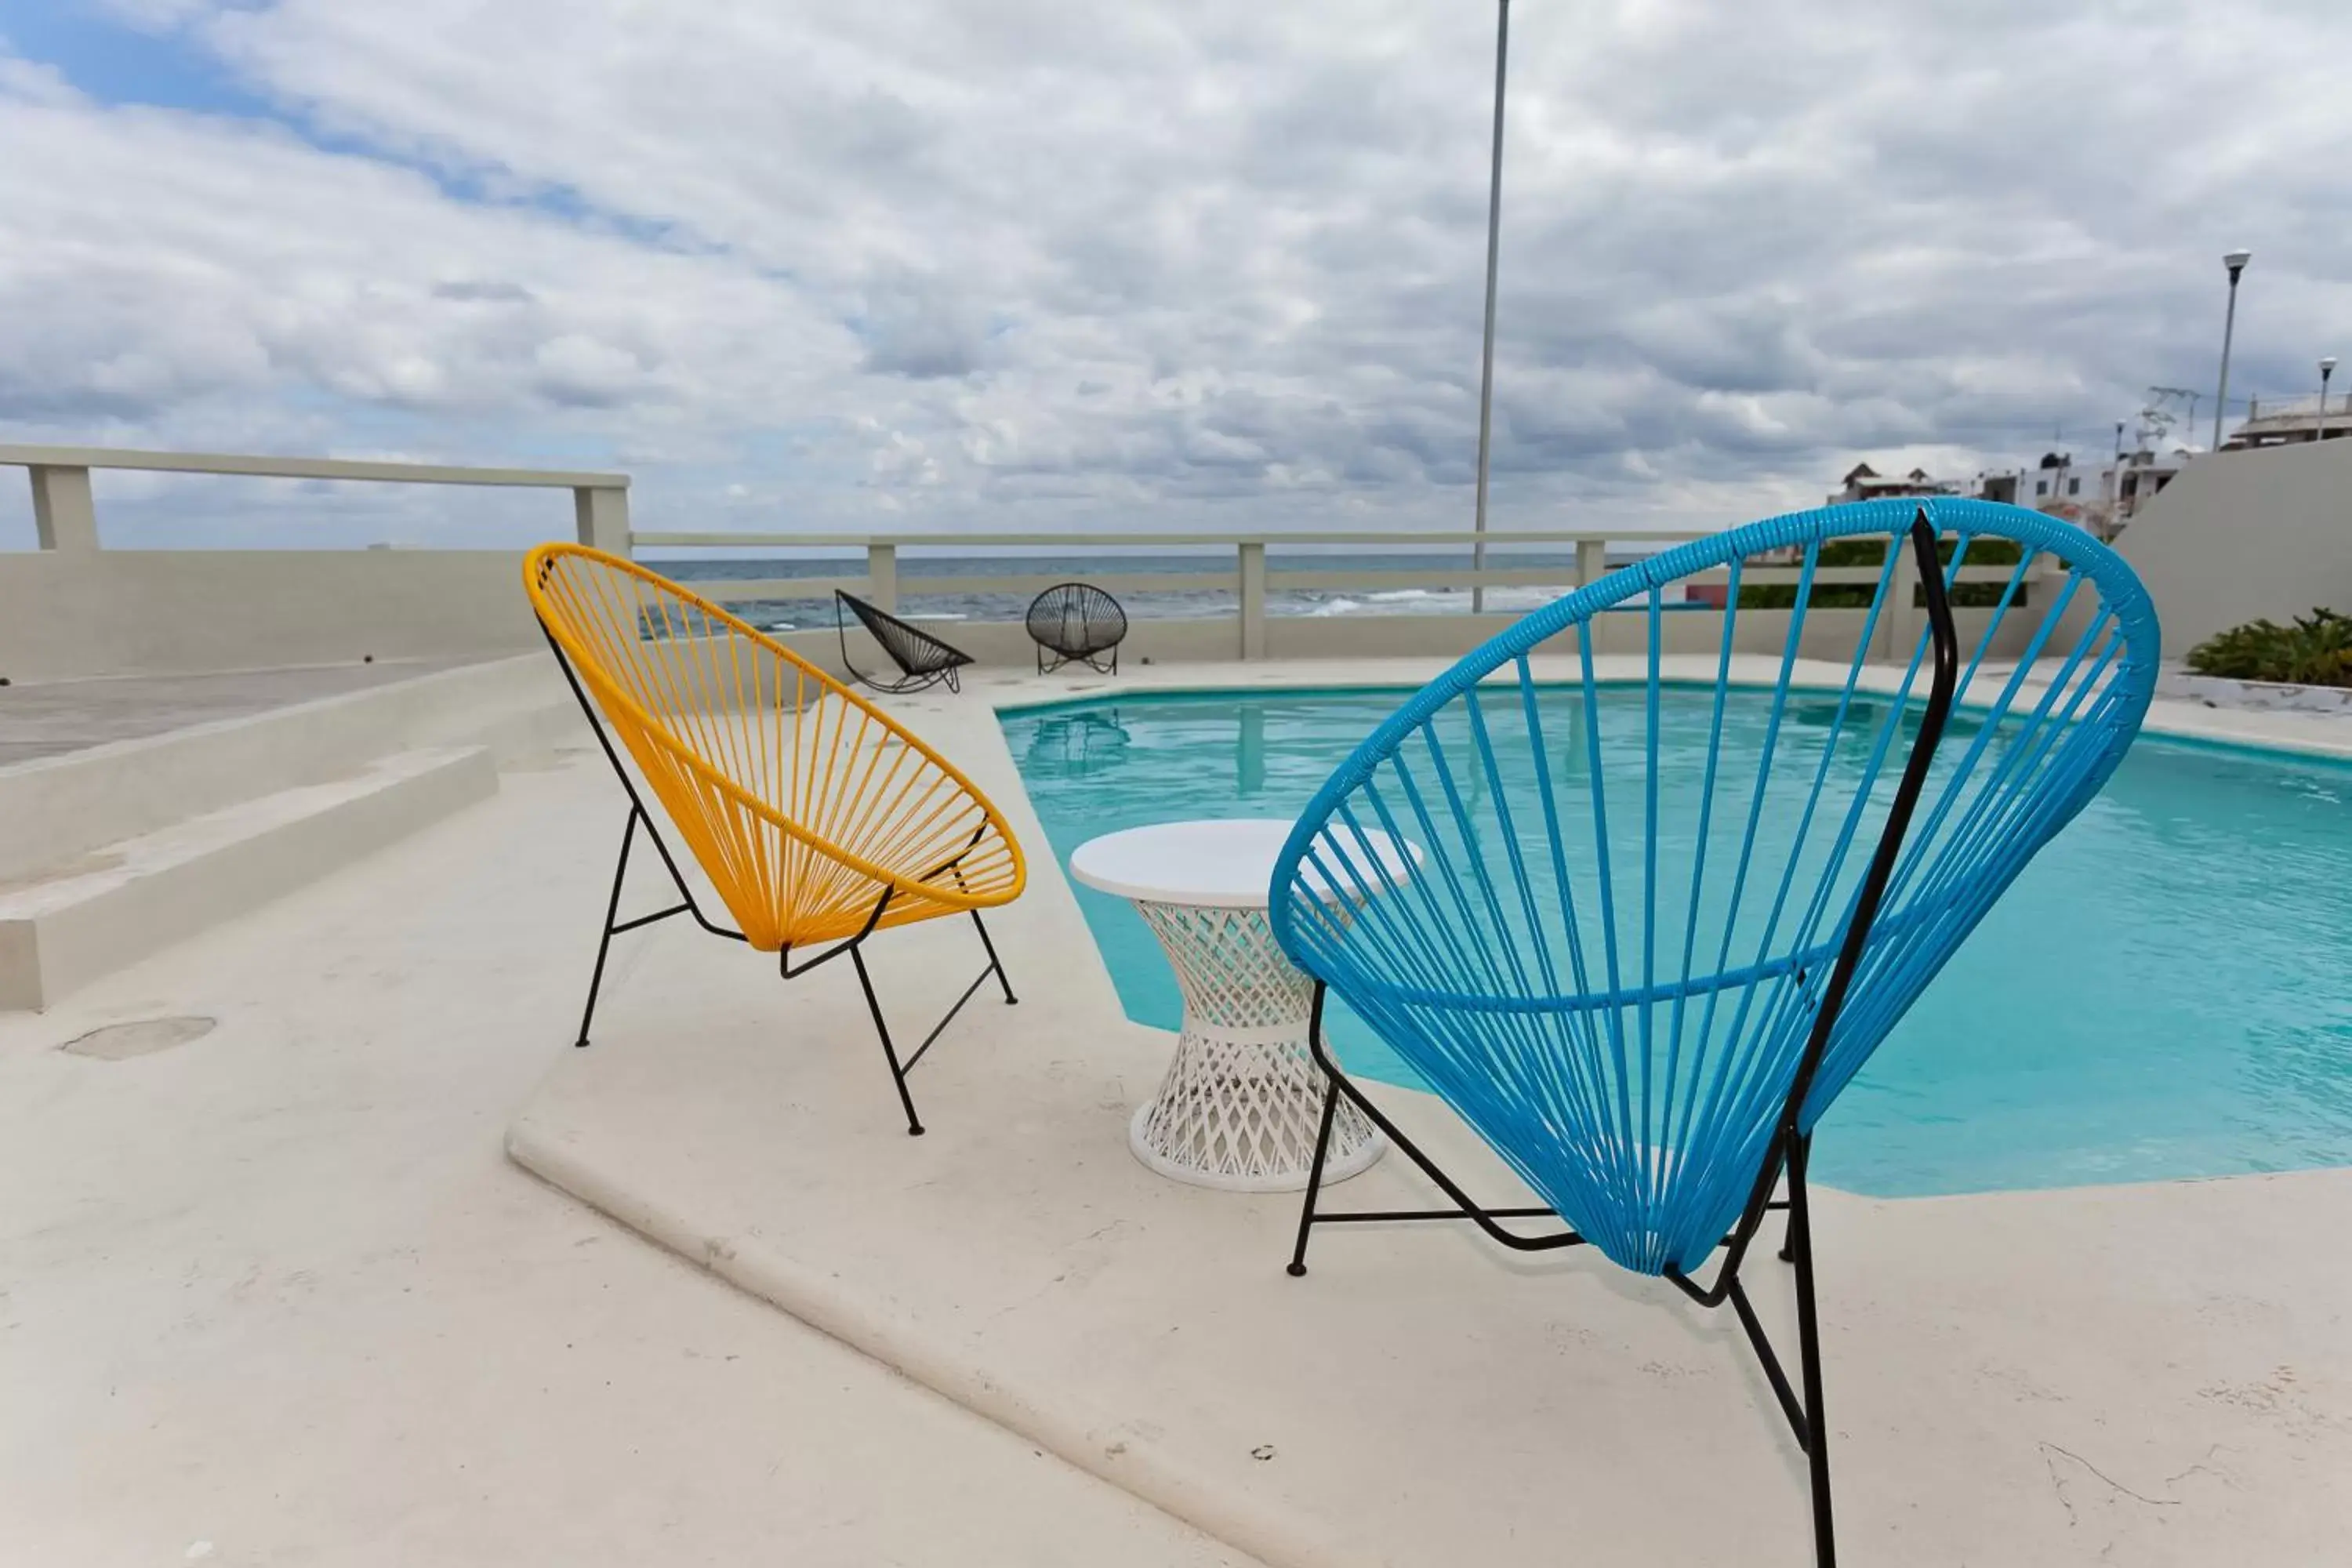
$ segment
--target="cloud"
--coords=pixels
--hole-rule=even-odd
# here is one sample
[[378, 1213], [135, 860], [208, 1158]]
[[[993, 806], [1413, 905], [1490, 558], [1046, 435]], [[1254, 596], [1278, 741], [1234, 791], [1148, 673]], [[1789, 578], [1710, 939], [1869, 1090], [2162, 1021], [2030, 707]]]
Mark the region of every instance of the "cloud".
[[[1181, 0], [1081, 10], [1043, 0], [913, 0], [889, 8], [726, 4], [667, 9], [415, 0], [397, 5], [144, 4], [142, 17], [278, 111], [263, 122], [87, 100], [36, 62], [0, 58], [0, 144], [43, 151], [0, 163], [0, 421], [17, 433], [352, 450], [388, 441], [448, 457], [617, 462], [640, 473], [640, 512], [682, 525], [1024, 527], [1462, 523], [1474, 472], [1491, 34], [1486, 10], [1386, 0], [1286, 5]], [[2352, 263], [2336, 231], [2352, 184], [2352, 107], [2331, 78], [2352, 47], [2352, 16], [2335, 5], [2128, 0], [2092, 5], [1566, 0], [1516, 6], [1496, 395], [1496, 516], [1503, 526], [1721, 522], [1818, 496], [1853, 459], [1980, 468], [2060, 444], [2102, 449], [2152, 384], [2211, 381], [2225, 247], [2253, 246], [2233, 385], [2271, 396], [2305, 390], [2315, 354], [2352, 344]]]

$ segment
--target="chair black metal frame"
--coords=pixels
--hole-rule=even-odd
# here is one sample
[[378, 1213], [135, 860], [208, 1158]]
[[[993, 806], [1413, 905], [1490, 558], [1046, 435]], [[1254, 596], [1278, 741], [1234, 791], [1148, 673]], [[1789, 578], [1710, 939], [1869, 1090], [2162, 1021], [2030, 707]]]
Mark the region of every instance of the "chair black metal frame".
[[[1932, 634], [1932, 687], [1920, 723], [1771, 1141], [1736, 1227], [1717, 1244], [1726, 1253], [1713, 1283], [1704, 1287], [1676, 1268], [1664, 1276], [1702, 1308], [1731, 1305], [1808, 1462], [1819, 1568], [1834, 1568], [1834, 1539], [1806, 1173], [1811, 1142], [1800, 1119], [1870, 934], [1954, 701], [1958, 668], [1958, 641], [1938, 560], [1937, 534], [1923, 512], [1909, 530]], [[1345, 1075], [1326, 1047], [1322, 1026], [1327, 985], [1319, 978], [1314, 986], [1309, 1040], [1311, 1053], [1328, 1081], [1288, 1274], [1301, 1277], [1313, 1226], [1467, 1219], [1505, 1247], [1533, 1253], [1584, 1244], [1588, 1238], [1570, 1228], [1527, 1236], [1498, 1224], [1503, 1219], [1559, 1218], [1550, 1207], [1488, 1207], [1479, 1205]], [[1324, 1165], [1339, 1097], [1344, 1094], [1454, 1203], [1451, 1209], [1318, 1211]], [[1740, 1282], [1740, 1268], [1767, 1213], [1777, 1208], [1788, 1214], [1780, 1260], [1793, 1264], [1798, 1323], [1800, 1391], [1793, 1388]], [[1786, 1197], [1772, 1196], [1785, 1175]]]
[[1118, 648], [1129, 630], [1129, 619], [1115, 596], [1092, 584], [1075, 581], [1055, 584], [1039, 594], [1026, 611], [1025, 626], [1036, 647], [1037, 672], [1044, 675], [1070, 663], [1079, 663], [1104, 674], [1118, 673]]
[[[593, 734], [629, 798], [630, 805], [575, 1046], [587, 1048], [613, 938], [684, 914], [710, 935], [749, 943], [744, 932], [717, 922], [705, 912], [559, 642], [542, 622], [542, 631]], [[778, 951], [778, 976], [790, 982], [845, 952], [851, 958], [912, 1137], [925, 1133], [908, 1087], [908, 1077], [950, 1025], [992, 975], [1009, 1005], [1018, 1002], [978, 909], [968, 910], [989, 962], [911, 1053], [901, 1060], [861, 950], [889, 908], [896, 890], [887, 888], [859, 931], [793, 967], [790, 944]], [[680, 900], [643, 915], [621, 919], [620, 910], [634, 841], [640, 826], [655, 847]], [[962, 854], [929, 872], [923, 879], [946, 872], [963, 879], [955, 868]]]
[[[943, 682], [950, 691], [960, 691], [960, 668], [975, 662], [969, 655], [865, 600], [835, 589], [836, 630], [840, 640], [842, 663], [852, 679], [877, 690], [895, 694], [909, 693]], [[902, 673], [896, 680], [885, 680], [857, 669], [847, 652], [845, 625], [840, 613], [845, 605]]]
[[[525, 558], [524, 585], [553, 658], [630, 804], [574, 1046], [588, 1046], [614, 938], [683, 915], [709, 934], [775, 955], [780, 977], [790, 982], [846, 952], [856, 975], [911, 1135], [924, 1132], [907, 1080], [951, 1021], [992, 978], [1009, 1005], [1017, 1000], [981, 912], [1016, 899], [1026, 880], [1021, 850], [998, 810], [941, 755], [843, 682], [709, 602], [625, 559], [578, 545], [545, 544]], [[863, 949], [878, 931], [968, 912], [987, 962], [912, 1052], [901, 1058]], [[640, 828], [652, 844], [675, 892], [656, 907], [625, 918], [621, 910]], [[705, 873], [705, 888], [689, 881], [671, 830]], [[702, 893], [714, 891], [734, 921], [715, 918]]]

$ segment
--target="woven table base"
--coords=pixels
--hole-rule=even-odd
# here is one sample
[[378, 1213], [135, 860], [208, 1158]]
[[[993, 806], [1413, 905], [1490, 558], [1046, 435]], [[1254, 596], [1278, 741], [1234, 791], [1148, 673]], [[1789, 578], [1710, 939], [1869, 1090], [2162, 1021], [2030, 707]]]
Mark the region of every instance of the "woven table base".
[[[1136, 907], [1167, 952], [1183, 998], [1183, 1024], [1173, 1059], [1158, 1095], [1139, 1110], [1130, 1125], [1129, 1144], [1145, 1165], [1177, 1181], [1229, 1190], [1264, 1192], [1300, 1190], [1307, 1186], [1328, 1079], [1312, 1060], [1307, 1041], [1313, 984], [1281, 955], [1263, 910], [1138, 902]], [[1385, 1141], [1353, 1105], [1340, 1101], [1323, 1177], [1327, 1184], [1360, 1173], [1384, 1152]]]

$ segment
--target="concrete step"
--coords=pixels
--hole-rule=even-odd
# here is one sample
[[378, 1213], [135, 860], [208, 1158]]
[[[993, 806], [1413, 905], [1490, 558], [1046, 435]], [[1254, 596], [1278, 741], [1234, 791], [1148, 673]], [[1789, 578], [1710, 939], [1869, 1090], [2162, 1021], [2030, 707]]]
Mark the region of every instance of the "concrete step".
[[542, 653], [446, 670], [349, 693], [0, 767], [0, 887], [74, 865], [110, 847], [281, 791], [350, 778], [374, 760], [421, 748], [489, 747], [500, 765], [561, 746], [590, 743], [590, 734], [551, 658]]
[[40, 1009], [91, 981], [325, 876], [497, 792], [495, 754], [485, 745], [409, 751], [378, 760], [351, 776], [268, 794], [95, 849], [46, 871], [0, 881], [0, 1010]]

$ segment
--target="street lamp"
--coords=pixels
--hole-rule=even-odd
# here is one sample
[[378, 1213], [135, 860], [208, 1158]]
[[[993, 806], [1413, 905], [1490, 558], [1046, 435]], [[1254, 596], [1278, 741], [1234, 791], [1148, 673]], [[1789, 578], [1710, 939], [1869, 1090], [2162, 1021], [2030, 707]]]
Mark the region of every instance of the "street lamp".
[[[1474, 574], [1483, 574], [1485, 568], [1491, 436], [1491, 411], [1496, 300], [1500, 201], [1505, 121], [1504, 113], [1510, 0], [1498, 0], [1485, 308], [1475, 522]], [[1474, 579], [1473, 614], [1484, 612], [1484, 584]]]
[[2333, 355], [2321, 358], [2318, 363], [2320, 374], [2320, 402], [2315, 440], [2324, 441], [2326, 437], [2326, 421], [2328, 385], [2337, 361]]
[[2228, 274], [2229, 294], [2211, 447], [2215, 452], [2221, 448], [2234, 320], [2235, 306], [2241, 275], [2251, 259], [2251, 251], [2237, 249], [2225, 254], [2223, 260]]

